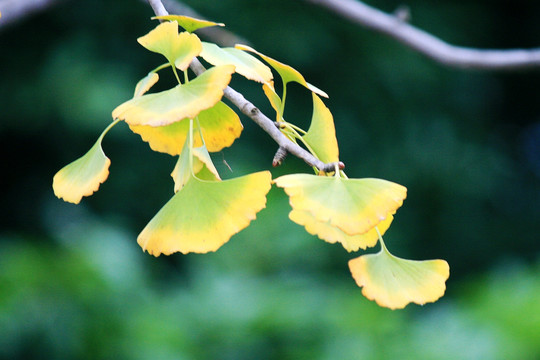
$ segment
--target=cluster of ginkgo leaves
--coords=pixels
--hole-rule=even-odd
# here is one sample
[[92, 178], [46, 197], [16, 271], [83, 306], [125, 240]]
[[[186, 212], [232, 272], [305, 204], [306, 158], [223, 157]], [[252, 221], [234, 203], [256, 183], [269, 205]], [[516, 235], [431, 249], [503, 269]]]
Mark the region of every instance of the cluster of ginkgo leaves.
[[[350, 252], [380, 244], [380, 252], [360, 256], [349, 261], [349, 267], [353, 277], [366, 297], [392, 309], [402, 308], [411, 302], [422, 304], [435, 301], [444, 294], [449, 268], [445, 260], [412, 261], [396, 257], [387, 250], [382, 238], [406, 196], [406, 188], [390, 181], [372, 178], [349, 179], [339, 165], [339, 154], [332, 114], [319, 97], [328, 97], [323, 91], [308, 83], [298, 71], [247, 46], [239, 45], [229, 48], [223, 48], [211, 43], [201, 41], [193, 32], [202, 27], [224, 25], [177, 15], [155, 17], [163, 22], [137, 41], [146, 49], [164, 56], [167, 62], [153, 70], [137, 83], [133, 97], [112, 111], [113, 120], [86, 154], [63, 168], [53, 178], [55, 196], [76, 204], [85, 196], [91, 196], [108, 177], [110, 161], [102, 149], [101, 142], [106, 133], [120, 121], [125, 121], [131, 130], [148, 143], [152, 150], [179, 157], [171, 175], [174, 181], [174, 195], [144, 228], [137, 239], [142, 249], [155, 256], [176, 253], [205, 253], [217, 250], [235, 234], [247, 227], [266, 204], [266, 196], [273, 183], [284, 190], [289, 197], [292, 210], [289, 215], [291, 220], [305, 227], [308, 232], [330, 243], [339, 243]], [[263, 91], [276, 113], [276, 125], [291, 141], [304, 147], [315, 157], [325, 163], [336, 163], [334, 171], [326, 173], [314, 168], [314, 174], [290, 174], [273, 179], [268, 170], [222, 181], [210, 155], [229, 146], [240, 136], [243, 127], [237, 114], [221, 99], [234, 73], [262, 84]], [[284, 119], [287, 85], [291, 82], [300, 83], [313, 94], [313, 116], [307, 132]], [[154, 93], [147, 93], [159, 79], [158, 70], [171, 69], [178, 83], [174, 88]], [[197, 56], [212, 66], [197, 77], [188, 72], [189, 66]], [[281, 96], [275, 92], [272, 68], [283, 83]]]

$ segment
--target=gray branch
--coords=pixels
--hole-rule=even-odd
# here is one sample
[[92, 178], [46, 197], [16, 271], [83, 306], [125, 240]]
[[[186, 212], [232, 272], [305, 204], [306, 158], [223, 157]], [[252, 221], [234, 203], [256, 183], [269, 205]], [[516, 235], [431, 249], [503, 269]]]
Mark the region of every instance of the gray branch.
[[536, 69], [540, 68], [540, 48], [526, 49], [493, 50], [470, 48], [451, 45], [432, 35], [405, 22], [401, 17], [383, 12], [367, 5], [360, 1], [350, 0], [303, 0], [324, 7], [354, 23], [384, 34], [396, 40], [414, 50], [438, 62], [447, 66], [467, 69], [486, 70], [501, 70]]
[[[272, 120], [265, 115], [254, 105], [250, 102], [240, 93], [228, 86], [224, 91], [224, 96], [236, 106], [240, 111], [251, 119], [265, 131], [278, 144], [280, 148], [286, 149], [288, 152], [305, 161], [308, 165], [313, 166], [324, 172], [331, 172], [335, 170], [336, 165], [342, 169], [344, 163], [324, 163], [316, 158], [303, 148], [291, 141], [277, 128]], [[160, 0], [147, 0], [157, 16], [169, 15], [167, 11], [164, 7]], [[200, 74], [205, 71], [204, 67], [196, 57], [190, 65], [190, 67], [196, 74]]]
[[62, 0], [0, 0], [0, 10], [1, 14], [0, 23], [0, 28], [2, 28], [28, 16], [32, 14], [46, 9], [61, 2]]

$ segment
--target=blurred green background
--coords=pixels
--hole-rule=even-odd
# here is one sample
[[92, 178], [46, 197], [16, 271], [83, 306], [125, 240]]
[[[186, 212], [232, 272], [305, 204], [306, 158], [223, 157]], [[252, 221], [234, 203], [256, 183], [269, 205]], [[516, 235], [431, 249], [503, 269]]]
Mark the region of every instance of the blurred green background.
[[[288, 198], [275, 187], [270, 193], [267, 206], [253, 223], [214, 254], [154, 258], [142, 252], [136, 242], [137, 234], [172, 194], [171, 171], [176, 159], [154, 152], [122, 123], [107, 135], [102, 146], [112, 162], [110, 177], [97, 194], [73, 206], [54, 197], [51, 186], [55, 172], [87, 151], [111, 120], [111, 110], [131, 96], [135, 83], [163, 60], [139, 46], [135, 40], [155, 26], [149, 6], [139, 0], [64, 1], [54, 8], [0, 28], [0, 144], [2, 156], [0, 238], [0, 359], [540, 359], [540, 145], [539, 70], [498, 73], [457, 70], [438, 65], [392, 40], [349, 23], [303, 1], [193, 0], [184, 2], [210, 20], [227, 23], [227, 29], [257, 49], [300, 70], [307, 80], [331, 95], [325, 102], [334, 114], [341, 156], [351, 177], [381, 177], [408, 186], [408, 197], [384, 239], [395, 255], [415, 259], [444, 258], [452, 269], [445, 296], [436, 303], [391, 312], [365, 299], [349, 274], [347, 260], [359, 256], [315, 238], [288, 220]], [[409, 1], [412, 23], [452, 43], [474, 47], [506, 48], [539, 46], [540, 36], [540, 1]], [[214, 155], [218, 169], [225, 178], [269, 168], [277, 145], [250, 120], [243, 116], [244, 134], [232, 147]], [[309, 93], [294, 84], [289, 88], [287, 119], [307, 127], [311, 114]], [[258, 85], [235, 78], [233, 85], [273, 118]], [[291, 172], [309, 172], [307, 165], [290, 157], [281, 168], [271, 170], [274, 177]], [[390, 13], [403, 2], [375, 0], [368, 3]]]

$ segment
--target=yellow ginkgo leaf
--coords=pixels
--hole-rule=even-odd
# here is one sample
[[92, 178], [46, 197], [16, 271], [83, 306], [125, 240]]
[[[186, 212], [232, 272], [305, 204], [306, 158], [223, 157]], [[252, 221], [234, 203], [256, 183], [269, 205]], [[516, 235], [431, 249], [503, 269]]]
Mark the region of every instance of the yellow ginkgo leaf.
[[401, 205], [406, 196], [406, 188], [398, 184], [386, 180], [369, 178], [361, 179], [346, 179], [338, 177], [317, 176], [308, 174], [293, 174], [280, 177], [274, 180], [277, 186], [282, 187], [289, 196], [291, 207], [295, 210], [310, 212], [319, 222], [327, 222], [331, 225], [337, 227], [348, 235], [362, 234], [370, 230], [387, 218], [389, 214], [393, 214]]
[[203, 20], [181, 15], [165, 15], [163, 16], [156, 16], [151, 18], [153, 19], [175, 21], [183, 28], [187, 31], [191, 33], [197, 30], [197, 29], [214, 26], [226, 26], [222, 23], [216, 23], [211, 21]]
[[449, 267], [447, 262], [443, 260], [432, 260], [416, 261], [399, 258], [391, 254], [381, 241], [381, 251], [376, 254], [363, 255], [349, 261], [349, 268], [358, 286], [363, 287], [362, 292], [368, 299], [376, 301], [378, 305], [394, 309], [401, 309], [411, 302], [422, 305], [429, 302], [434, 302], [443, 296], [446, 288], [445, 283], [449, 276]]
[[266, 83], [262, 86], [265, 95], [269, 101], [273, 109], [275, 110], [276, 114], [276, 121], [278, 122], [283, 120], [282, 118], [282, 114], [280, 114], [282, 104], [281, 99], [277, 94], [272, 84], [273, 83]]
[[104, 153], [101, 146], [102, 139], [105, 135], [118, 121], [115, 121], [106, 128], [92, 147], [84, 156], [67, 165], [55, 174], [53, 178], [53, 186], [54, 194], [65, 201], [77, 204], [81, 201], [82, 197], [91, 195], [99, 189], [100, 184], [106, 180], [109, 174], [110, 159]]
[[[211, 108], [201, 111], [197, 116], [207, 149], [211, 152], [221, 151], [225, 147], [230, 146], [241, 134], [243, 127], [238, 116], [232, 109], [222, 102], [218, 102]], [[131, 125], [129, 126], [132, 131], [140, 135], [143, 140], [149, 143], [150, 147], [155, 151], [163, 152], [172, 155], [179, 155], [189, 132], [189, 123], [188, 118], [168, 125], [157, 127], [149, 126]], [[200, 136], [196, 133], [194, 137], [194, 147], [202, 146]]]
[[331, 112], [317, 95], [313, 92], [313, 114], [311, 124], [307, 133], [303, 137], [304, 141], [308, 144], [322, 162], [327, 163], [337, 162], [339, 159], [339, 153], [338, 146], [333, 118]]
[[[369, 247], [375, 246], [378, 240], [378, 234], [375, 228], [372, 229], [362, 234], [352, 235], [348, 235], [337, 227], [333, 226], [328, 222], [320, 222], [308, 211], [293, 210], [289, 214], [289, 218], [296, 223], [305, 227], [306, 231], [312, 235], [316, 235], [321, 239], [330, 243], [340, 243], [348, 252], [352, 252]], [[387, 218], [377, 225], [381, 235], [388, 229], [393, 219], [392, 215], [388, 214]]]
[[138, 242], [142, 249], [155, 256], [162, 254], [168, 255], [177, 252], [187, 253], [191, 252], [204, 253], [215, 251], [229, 240], [231, 236], [248, 226], [250, 222], [256, 218], [256, 213], [266, 206], [266, 195], [271, 186], [271, 175], [269, 171], [264, 171], [224, 181], [203, 181], [192, 176], [184, 187], [174, 195], [164, 207], [160, 210], [143, 230], [138, 238]]
[[256, 81], [262, 83], [266, 83], [272, 81], [273, 77], [271, 70], [262, 62], [248, 53], [236, 48], [223, 48], [211, 43], [203, 42], [203, 49], [200, 55], [204, 59], [211, 64], [217, 66], [230, 64], [235, 66], [236, 72], [250, 80]]
[[194, 118], [203, 110], [211, 108], [220, 100], [223, 95], [223, 91], [227, 86], [234, 71], [234, 66], [230, 65], [226, 65], [211, 68], [193, 80], [186, 84], [180, 84], [171, 89], [157, 93], [149, 94], [134, 98], [122, 104], [113, 110], [112, 115], [114, 119], [124, 120], [130, 125], [164, 126], [188, 118]]
[[311, 91], [323, 97], [328, 98], [328, 95], [323, 91], [314, 86], [306, 81], [304, 77], [295, 69], [288, 65], [282, 63], [270, 57], [265, 55], [246, 45], [237, 44], [235, 47], [238, 49], [246, 51], [255, 53], [265, 60], [265, 61], [277, 71], [281, 77], [284, 84], [292, 81], [300, 84], [307, 88]]
[[187, 32], [178, 33], [178, 23], [174, 21], [160, 24], [146, 35], [137, 39], [140, 44], [150, 51], [158, 53], [166, 57], [170, 64], [173, 64], [182, 71], [186, 69], [195, 57], [199, 55], [202, 50], [202, 44], [200, 40], [195, 34], [191, 34]]
[[157, 83], [159, 79], [159, 75], [158, 74], [154, 72], [150, 72], [150, 73], [138, 82], [135, 88], [134, 94], [133, 98], [141, 96], [148, 91], [151, 87]]

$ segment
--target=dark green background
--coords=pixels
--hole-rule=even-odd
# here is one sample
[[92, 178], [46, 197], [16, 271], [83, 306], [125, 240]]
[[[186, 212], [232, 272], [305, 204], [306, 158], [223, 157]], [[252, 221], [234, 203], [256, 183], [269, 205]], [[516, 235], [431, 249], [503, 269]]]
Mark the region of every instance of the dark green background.
[[[155, 258], [143, 253], [135, 241], [138, 233], [173, 193], [169, 174], [176, 159], [154, 152], [122, 123], [105, 137], [103, 147], [112, 162], [110, 177], [97, 193], [76, 206], [54, 198], [51, 186], [54, 173], [86, 152], [111, 120], [111, 109], [131, 97], [135, 83], [163, 60], [135, 42], [158, 23], [149, 19], [154, 14], [143, 1], [70, 1], [0, 30], [0, 142], [2, 157], [2, 199], [0, 239], [0, 358], [11, 359], [534, 359], [540, 357], [540, 208], [540, 118], [538, 90], [540, 70], [496, 73], [451, 69], [437, 64], [386, 37], [368, 31], [300, 0], [258, 1], [249, 0], [185, 1], [210, 20], [227, 23], [227, 28], [259, 50], [300, 70], [307, 80], [331, 95], [325, 102], [334, 114], [341, 158], [350, 177], [379, 177], [406, 185], [409, 195], [384, 240], [397, 256], [415, 259], [444, 258], [452, 267], [446, 295], [438, 303], [396, 311], [380, 308], [363, 297], [348, 272], [347, 261], [356, 255], [309, 235], [288, 219], [288, 199], [274, 187], [259, 218], [216, 253]], [[410, 0], [413, 24], [450, 42], [464, 46], [500, 48], [536, 47], [540, 43], [540, 2], [447, 1], [441, 2]], [[280, 169], [270, 169], [276, 146], [252, 121], [243, 117], [244, 134], [232, 147], [214, 155], [218, 169], [226, 178], [269, 168], [274, 177], [287, 173], [311, 171], [302, 161], [289, 157]], [[300, 86], [290, 86], [286, 118], [307, 128], [311, 114], [310, 94]], [[238, 79], [232, 85], [273, 118], [258, 85]], [[396, 1], [369, 1], [373, 5], [389, 13], [403, 3]]]

